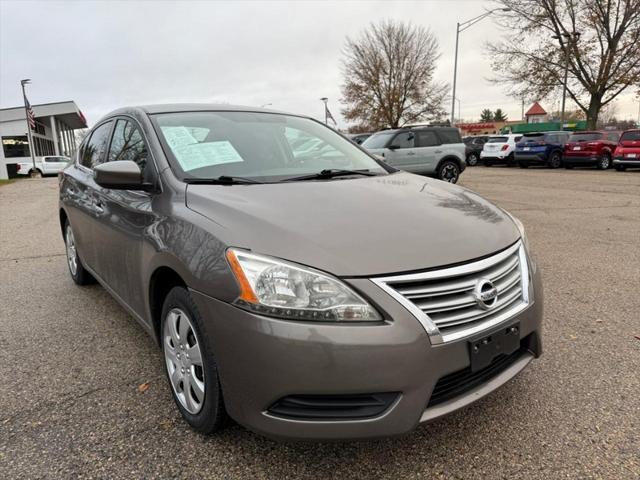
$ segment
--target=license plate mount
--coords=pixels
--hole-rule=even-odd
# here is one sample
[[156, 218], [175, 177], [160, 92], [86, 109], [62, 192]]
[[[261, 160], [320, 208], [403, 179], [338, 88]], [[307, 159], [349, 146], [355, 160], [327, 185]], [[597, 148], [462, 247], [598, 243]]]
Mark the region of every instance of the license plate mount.
[[489, 366], [494, 358], [502, 354], [508, 355], [516, 351], [520, 346], [520, 331], [519, 324], [515, 323], [497, 330], [492, 333], [468, 342], [471, 364], [471, 371], [475, 372]]

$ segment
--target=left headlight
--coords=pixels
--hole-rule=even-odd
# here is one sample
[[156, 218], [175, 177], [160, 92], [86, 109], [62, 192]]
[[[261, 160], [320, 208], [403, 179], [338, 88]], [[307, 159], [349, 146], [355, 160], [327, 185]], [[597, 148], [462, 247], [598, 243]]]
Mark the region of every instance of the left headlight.
[[234, 303], [238, 306], [260, 314], [289, 319], [311, 321], [338, 322], [363, 321], [368, 322], [383, 320], [381, 315], [367, 302], [343, 282], [322, 272], [277, 259], [229, 247], [226, 253], [227, 259], [240, 288], [240, 295]]

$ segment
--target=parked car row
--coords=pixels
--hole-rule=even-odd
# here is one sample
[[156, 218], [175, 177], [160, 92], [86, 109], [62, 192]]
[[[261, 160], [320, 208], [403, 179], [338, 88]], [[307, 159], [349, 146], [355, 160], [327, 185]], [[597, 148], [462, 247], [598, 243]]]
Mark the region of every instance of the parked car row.
[[609, 131], [588, 131], [574, 132], [558, 131], [471, 137], [465, 137], [465, 161], [470, 166], [474, 166], [481, 162], [488, 166], [499, 164], [510, 166], [517, 165], [521, 168], [527, 168], [532, 165], [540, 165], [558, 169], [563, 166], [568, 169], [578, 166], [588, 165], [604, 170], [614, 167], [618, 170], [629, 168], [640, 167], [640, 130], [630, 130], [622, 133]]

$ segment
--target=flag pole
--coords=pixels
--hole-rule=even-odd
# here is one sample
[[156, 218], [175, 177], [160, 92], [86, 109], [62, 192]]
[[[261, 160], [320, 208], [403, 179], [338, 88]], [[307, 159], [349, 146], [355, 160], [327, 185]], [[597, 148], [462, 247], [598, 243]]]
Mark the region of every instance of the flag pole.
[[29, 116], [28, 111], [26, 94], [25, 89], [25, 84], [30, 84], [30, 79], [25, 79], [20, 81], [22, 90], [25, 114], [25, 118], [27, 125], [27, 129], [30, 155], [32, 160], [33, 170], [34, 176], [37, 170], [34, 153], [34, 147], [32, 135], [31, 128], [29, 121]]

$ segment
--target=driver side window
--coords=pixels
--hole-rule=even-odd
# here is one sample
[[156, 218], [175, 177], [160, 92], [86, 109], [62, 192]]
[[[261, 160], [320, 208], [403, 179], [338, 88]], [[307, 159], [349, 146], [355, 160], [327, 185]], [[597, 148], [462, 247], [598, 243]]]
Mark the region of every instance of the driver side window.
[[392, 141], [391, 146], [402, 148], [413, 148], [415, 144], [415, 134], [412, 132], [404, 132], [397, 135]]
[[109, 152], [108, 161], [128, 160], [133, 161], [138, 164], [144, 179], [147, 164], [148, 152], [145, 142], [137, 126], [128, 120], [118, 119], [114, 131]]

